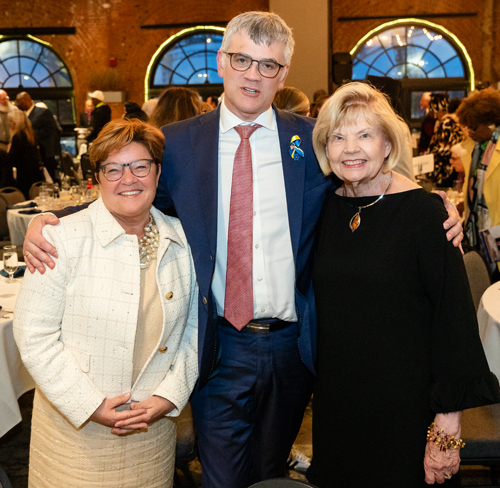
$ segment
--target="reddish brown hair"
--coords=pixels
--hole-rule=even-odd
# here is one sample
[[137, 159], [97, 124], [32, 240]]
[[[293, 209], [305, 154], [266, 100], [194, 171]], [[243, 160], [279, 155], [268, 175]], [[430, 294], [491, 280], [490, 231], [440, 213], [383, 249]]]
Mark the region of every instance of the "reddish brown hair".
[[116, 119], [105, 125], [92, 145], [89, 150], [89, 157], [95, 172], [97, 173], [103, 161], [107, 159], [110, 153], [121, 150], [124, 147], [133, 142], [141, 144], [148, 150], [155, 164], [159, 165], [162, 161], [164, 148], [164, 137], [160, 130], [152, 125], [137, 119], [126, 120], [124, 119]]

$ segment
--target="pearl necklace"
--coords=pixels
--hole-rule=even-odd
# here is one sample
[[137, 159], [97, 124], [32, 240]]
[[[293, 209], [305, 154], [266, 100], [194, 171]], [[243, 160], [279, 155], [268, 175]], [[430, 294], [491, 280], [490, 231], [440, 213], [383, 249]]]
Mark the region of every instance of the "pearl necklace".
[[139, 240], [139, 245], [140, 267], [143, 269], [147, 269], [152, 261], [156, 259], [157, 255], [156, 255], [159, 244], [159, 232], [152, 215], [150, 214], [149, 220], [148, 224], [144, 228], [145, 235]]

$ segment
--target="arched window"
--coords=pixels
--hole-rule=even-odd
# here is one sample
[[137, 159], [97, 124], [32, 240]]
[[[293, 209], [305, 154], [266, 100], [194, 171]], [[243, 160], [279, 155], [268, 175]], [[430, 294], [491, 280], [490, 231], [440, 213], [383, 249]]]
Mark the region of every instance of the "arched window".
[[402, 19], [384, 24], [373, 30], [361, 39], [351, 52], [353, 59], [353, 79], [363, 79], [370, 75], [381, 77], [388, 77], [402, 80], [403, 89], [402, 98], [403, 107], [408, 118], [415, 121], [422, 117], [424, 113], [419, 107], [420, 96], [426, 91], [448, 91], [451, 97], [463, 97], [467, 95], [467, 90], [474, 88], [474, 74], [471, 61], [465, 48], [458, 38], [441, 26], [419, 19]]
[[216, 58], [217, 52], [220, 48], [224, 32], [223, 28], [204, 26], [200, 26], [183, 30], [170, 38], [160, 47], [151, 60], [146, 77], [146, 99], [156, 96], [165, 88], [169, 86], [188, 86], [195, 89], [201, 94], [218, 94], [222, 92], [222, 79], [218, 76]]
[[74, 116], [73, 83], [67, 66], [49, 44], [31, 36], [22, 37], [0, 37], [0, 87], [8, 93], [11, 100], [15, 100], [16, 95], [22, 91], [27, 91], [35, 102], [43, 102], [58, 119], [62, 127], [67, 130], [74, 126], [75, 120]]
[[0, 42], [0, 87], [5, 88], [53, 88], [57, 87], [72, 88], [71, 78], [65, 65], [52, 49], [40, 42], [35, 42], [30, 39], [13, 39]]

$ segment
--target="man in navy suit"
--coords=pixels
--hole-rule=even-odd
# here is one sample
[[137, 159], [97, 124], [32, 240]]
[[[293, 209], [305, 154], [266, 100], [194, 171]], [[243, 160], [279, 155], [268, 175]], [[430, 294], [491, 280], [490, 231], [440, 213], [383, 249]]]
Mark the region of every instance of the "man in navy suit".
[[[217, 59], [219, 75], [224, 79], [224, 98], [218, 110], [164, 127], [165, 149], [162, 172], [155, 205], [160, 209], [174, 208], [180, 218], [192, 249], [200, 292], [199, 311], [199, 381], [192, 397], [192, 410], [198, 437], [204, 487], [245, 488], [260, 480], [284, 475], [286, 459], [301, 423], [304, 410], [311, 395], [316, 339], [316, 318], [310, 275], [310, 265], [315, 230], [325, 195], [334, 184], [321, 173], [312, 146], [313, 120], [279, 111], [271, 107], [276, 90], [283, 87], [293, 52], [293, 39], [289, 27], [276, 15], [262, 12], [249, 12], [238, 16], [229, 23]], [[252, 258], [253, 318], [239, 332], [225, 316], [227, 257], [233, 167], [240, 140], [236, 127], [249, 124], [261, 126], [250, 137], [253, 177], [253, 233]], [[54, 265], [37, 247], [42, 247], [53, 254], [55, 249], [35, 239], [31, 227], [24, 246], [30, 271], [39, 256], [50, 266]], [[302, 151], [290, 152], [290, 145]]]
[[[200, 293], [199, 316], [199, 351], [200, 379], [191, 401], [198, 438], [204, 487], [244, 488], [259, 480], [284, 475], [285, 463], [311, 394], [315, 343], [315, 313], [308, 268], [315, 227], [325, 195], [331, 184], [319, 168], [311, 143], [313, 121], [273, 109], [272, 101], [277, 90], [282, 88], [289, 69], [293, 48], [292, 32], [279, 17], [273, 14], [253, 12], [239, 15], [229, 23], [217, 60], [219, 74], [224, 80], [224, 97], [219, 109], [198, 117], [164, 127], [165, 145], [163, 168], [165, 176], [161, 178], [156, 201], [159, 208], [174, 206], [184, 228], [193, 251]], [[241, 124], [258, 124], [262, 126], [250, 138], [253, 172], [253, 320], [239, 332], [224, 317], [229, 209], [234, 158], [240, 139], [234, 127]], [[295, 160], [289, 152], [292, 137], [300, 137], [303, 156]]]

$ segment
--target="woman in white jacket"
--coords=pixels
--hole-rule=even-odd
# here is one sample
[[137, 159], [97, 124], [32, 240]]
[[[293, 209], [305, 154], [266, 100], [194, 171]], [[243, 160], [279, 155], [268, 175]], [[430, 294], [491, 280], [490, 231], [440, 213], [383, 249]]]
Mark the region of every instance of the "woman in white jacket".
[[14, 334], [24, 362], [37, 384], [32, 426], [29, 487], [172, 487], [175, 456], [175, 425], [171, 418], [179, 414], [189, 397], [197, 377], [197, 288], [191, 253], [179, 220], [163, 215], [152, 206], [160, 173], [164, 140], [158, 129], [137, 120], [119, 120], [108, 123], [91, 147], [90, 157], [100, 184], [101, 197], [86, 209], [62, 219], [59, 225], [46, 227], [43, 234], [57, 247], [58, 265], [42, 274], [26, 274], [17, 303], [14, 324]]

